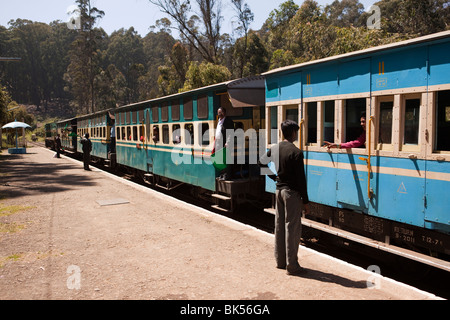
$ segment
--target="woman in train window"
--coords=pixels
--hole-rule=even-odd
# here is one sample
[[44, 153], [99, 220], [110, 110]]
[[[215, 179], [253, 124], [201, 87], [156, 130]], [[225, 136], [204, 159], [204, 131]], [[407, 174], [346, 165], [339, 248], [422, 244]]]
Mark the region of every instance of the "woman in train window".
[[366, 137], [366, 115], [364, 112], [361, 116], [360, 121], [363, 130], [361, 134], [356, 140], [344, 143], [339, 144], [333, 143], [327, 142], [329, 141], [324, 141], [324, 147], [325, 145], [328, 149], [333, 148], [344, 149], [353, 148], [357, 148], [365, 145]]

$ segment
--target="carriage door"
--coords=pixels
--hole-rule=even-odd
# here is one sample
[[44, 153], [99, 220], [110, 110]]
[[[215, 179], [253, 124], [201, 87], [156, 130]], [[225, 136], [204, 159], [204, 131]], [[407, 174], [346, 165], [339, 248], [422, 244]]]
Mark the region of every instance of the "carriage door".
[[[358, 148], [344, 149], [344, 151], [337, 154], [337, 167], [338, 165], [337, 176], [336, 195], [337, 201], [345, 207], [349, 206], [353, 209], [366, 211], [368, 200], [367, 192], [368, 184], [368, 173], [366, 161], [359, 159], [367, 157], [364, 145]], [[344, 105], [342, 116], [344, 125], [345, 124], [342, 141], [353, 141], [357, 139], [363, 131], [360, 122], [361, 116], [366, 110], [366, 98], [358, 98], [356, 99], [348, 99], [341, 101]]]
[[151, 122], [151, 113], [149, 108], [145, 112], [145, 135], [146, 139], [147, 167], [147, 172], [153, 173], [153, 150], [149, 147], [152, 146], [152, 143]]

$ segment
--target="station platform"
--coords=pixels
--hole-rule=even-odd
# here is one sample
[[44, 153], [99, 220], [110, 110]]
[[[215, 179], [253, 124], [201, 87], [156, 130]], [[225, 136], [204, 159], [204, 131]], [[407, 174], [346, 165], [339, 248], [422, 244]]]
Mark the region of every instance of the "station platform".
[[83, 164], [68, 157], [53, 158], [54, 153], [44, 148], [35, 147], [27, 149], [27, 154], [11, 155], [4, 152], [0, 154], [0, 299], [99, 300], [104, 299], [183, 300], [408, 300], [440, 299], [436, 296], [301, 246], [299, 250], [299, 262], [308, 272], [300, 277], [287, 275], [285, 270], [276, 269], [273, 253], [273, 235], [194, 206], [102, 171], [91, 166], [92, 171], [83, 171]]

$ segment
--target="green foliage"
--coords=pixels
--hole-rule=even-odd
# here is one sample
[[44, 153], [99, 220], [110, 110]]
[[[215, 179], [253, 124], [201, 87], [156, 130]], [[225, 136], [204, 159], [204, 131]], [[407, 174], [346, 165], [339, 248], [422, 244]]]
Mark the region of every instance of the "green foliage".
[[205, 62], [199, 63], [193, 60], [190, 64], [186, 74], [186, 80], [183, 87], [180, 91], [188, 91], [193, 89], [218, 83], [230, 80], [231, 73], [225, 66], [217, 65], [213, 64], [209, 62]]
[[[7, 117], [6, 106], [14, 100], [21, 104], [32, 104], [47, 113], [50, 106], [56, 106], [69, 116], [115, 107], [237, 78], [260, 74], [272, 69], [354, 51], [449, 29], [450, 19], [450, 7], [447, 0], [382, 0], [375, 3], [381, 8], [381, 30], [367, 29], [366, 23], [370, 15], [358, 0], [336, 0], [322, 7], [316, 0], [295, 1], [286, 0], [271, 12], [259, 30], [252, 30], [253, 13], [245, 0], [228, 0], [222, 4], [217, 0], [149, 0], [159, 6], [167, 16], [157, 21], [150, 32], [143, 37], [132, 28], [118, 30], [109, 35], [94, 25], [106, 14], [92, 5], [90, 0], [76, 0], [82, 17], [81, 30], [70, 30], [64, 22], [56, 21], [48, 24], [19, 19], [10, 22], [8, 28], [0, 26], [0, 56], [21, 57], [21, 62], [0, 62], [0, 122]], [[221, 28], [225, 20], [221, 13], [224, 5], [231, 5], [234, 11], [233, 20], [236, 28], [231, 35], [222, 33]], [[170, 32], [175, 29], [180, 39], [175, 39]]]

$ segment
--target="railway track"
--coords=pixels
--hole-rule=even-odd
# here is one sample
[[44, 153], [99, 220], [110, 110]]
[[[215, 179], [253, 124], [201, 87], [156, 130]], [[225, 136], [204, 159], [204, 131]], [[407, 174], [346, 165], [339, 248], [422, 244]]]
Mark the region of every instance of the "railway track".
[[[375, 267], [382, 275], [436, 295], [446, 299], [450, 299], [450, 291], [448, 287], [450, 272], [422, 263], [365, 245], [357, 241], [335, 235], [304, 224], [303, 229], [302, 245], [366, 269]], [[154, 189], [160, 192], [213, 212], [252, 226], [268, 233], [273, 233], [274, 227], [274, 221], [273, 214], [249, 203], [239, 206], [237, 212], [226, 212], [212, 207], [210, 202], [191, 195], [187, 187], [182, 186], [173, 190], [166, 190], [150, 186], [140, 179], [126, 172], [120, 171], [114, 171], [103, 165], [94, 163], [93, 166], [131, 181]], [[30, 142], [31, 145], [38, 147], [45, 147], [43, 143]], [[66, 154], [74, 159], [81, 160], [74, 155]]]

